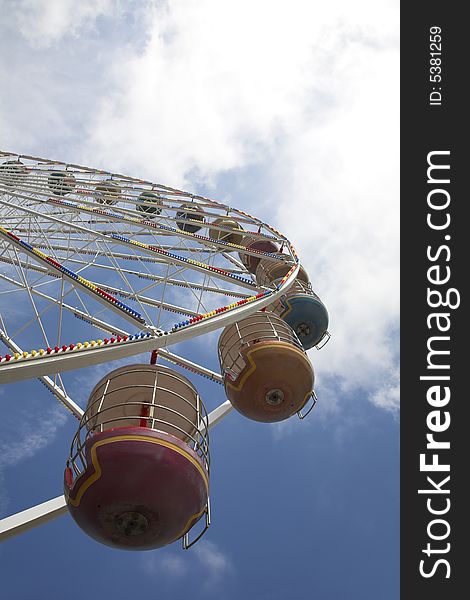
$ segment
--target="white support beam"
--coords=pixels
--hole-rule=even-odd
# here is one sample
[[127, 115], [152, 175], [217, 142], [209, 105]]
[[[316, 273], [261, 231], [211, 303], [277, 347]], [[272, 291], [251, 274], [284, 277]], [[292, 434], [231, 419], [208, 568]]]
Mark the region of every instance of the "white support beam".
[[42, 382], [57, 399], [78, 419], [80, 420], [83, 414], [83, 409], [79, 406], [60, 388], [55, 384], [53, 380], [46, 376], [39, 378]]
[[228, 399], [225, 402], [215, 409], [209, 413], [208, 417], [209, 425], [209, 430], [216, 425], [226, 416], [233, 410], [233, 406]]
[[0, 543], [8, 539], [45, 523], [58, 517], [66, 513], [67, 509], [64, 496], [60, 496], [13, 515], [0, 520]]
[[[0, 520], [0, 542], [3, 542], [15, 536], [46, 523], [68, 512], [67, 505], [63, 495]], [[208, 414], [209, 429], [218, 424], [233, 408], [228, 400]]]
[[207, 377], [210, 379], [219, 383], [223, 383], [223, 377], [218, 373], [216, 373], [211, 370], [201, 366], [187, 359], [173, 353], [167, 350], [159, 349], [158, 352], [158, 356], [162, 357], [162, 358], [179, 365], [190, 370]]

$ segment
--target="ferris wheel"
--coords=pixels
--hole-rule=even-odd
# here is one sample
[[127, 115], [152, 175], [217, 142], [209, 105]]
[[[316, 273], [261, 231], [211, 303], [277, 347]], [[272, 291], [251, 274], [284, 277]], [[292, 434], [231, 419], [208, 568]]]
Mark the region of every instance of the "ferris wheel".
[[[10, 383], [12, 394], [22, 380], [37, 379], [79, 420], [68, 458], [64, 457], [64, 495], [0, 520], [0, 540], [5, 540], [68, 511], [79, 526], [96, 541], [119, 548], [140, 550], [158, 548], [181, 538], [185, 549], [199, 539], [210, 525], [209, 477], [210, 473], [209, 430], [234, 408], [246, 417], [261, 422], [278, 422], [296, 414], [303, 419], [315, 405], [314, 372], [305, 350], [322, 347], [329, 339], [327, 308], [316, 294], [291, 242], [272, 226], [227, 204], [145, 180], [52, 160], [0, 152], [0, 342], [0, 383]], [[128, 358], [96, 382], [84, 410], [67, 393], [67, 372]], [[216, 349], [220, 365], [219, 373], [187, 353], [188, 340], [220, 330]], [[224, 388], [227, 400], [208, 414], [194, 382], [199, 375]], [[132, 357], [148, 353], [147, 362], [132, 363]]]

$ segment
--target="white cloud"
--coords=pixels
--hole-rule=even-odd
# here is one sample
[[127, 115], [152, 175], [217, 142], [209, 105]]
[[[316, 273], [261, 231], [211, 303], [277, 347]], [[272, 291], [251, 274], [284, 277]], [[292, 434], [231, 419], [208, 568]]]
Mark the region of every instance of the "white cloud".
[[194, 553], [208, 577], [208, 584], [213, 585], [219, 582], [221, 578], [233, 572], [234, 567], [231, 561], [220, 549], [215, 543], [205, 540], [201, 540], [194, 548]]
[[110, 12], [117, 4], [116, 0], [81, 0], [77, 2], [73, 0], [17, 0], [9, 5], [10, 16], [14, 21], [18, 30], [33, 47], [46, 47], [64, 38], [77, 36], [93, 28], [97, 18]]
[[215, 543], [205, 540], [201, 540], [192, 548], [183, 554], [158, 550], [144, 554], [142, 565], [144, 571], [151, 576], [158, 575], [171, 580], [182, 580], [189, 576], [194, 577], [196, 573], [204, 575], [201, 585], [207, 590], [212, 589], [220, 583], [223, 577], [227, 576], [234, 572], [234, 566], [230, 559]]
[[48, 411], [43, 418], [38, 420], [24, 421], [16, 424], [14, 439], [6, 440], [0, 442], [0, 468], [16, 466], [20, 462], [34, 455], [40, 450], [52, 442], [55, 437], [57, 431], [65, 422], [67, 418], [67, 414], [62, 408], [54, 407], [54, 409]]
[[3, 514], [9, 502], [9, 498], [4, 488], [5, 478], [4, 474], [6, 470], [16, 466], [23, 461], [34, 456], [40, 451], [53, 442], [59, 429], [64, 425], [67, 419], [67, 414], [63, 407], [55, 406], [40, 416], [33, 416], [31, 413], [15, 420], [14, 428], [9, 432], [7, 428], [2, 434], [2, 441], [0, 441], [0, 514]]
[[398, 370], [391, 372], [382, 387], [378, 388], [373, 397], [373, 402], [378, 406], [395, 412], [399, 404], [400, 395], [399, 378]]
[[182, 554], [162, 554], [160, 550], [155, 552], [146, 553], [143, 557], [143, 568], [145, 572], [150, 575], [165, 575], [171, 578], [175, 577], [178, 578], [184, 577], [188, 571], [188, 564]]
[[[344, 93], [339, 78], [329, 71], [330, 55], [348, 52], [347, 36], [372, 36], [368, 23], [379, 16], [372, 2], [356, 2], [352, 25], [345, 20], [345, 2], [322, 3], [320, 15], [317, 3], [301, 1], [290, 3], [288, 11], [284, 4], [265, 1], [226, 3], [210, 0], [192, 1], [155, 5], [146, 19], [148, 42], [143, 51], [120, 55], [116, 65], [114, 85], [99, 105], [91, 139], [88, 145], [101, 160], [105, 157], [119, 169], [142, 170], [152, 176], [181, 182], [188, 173], [196, 171], [205, 179], [223, 171], [261, 160], [266, 151], [275, 147], [279, 133], [301, 123], [305, 109], [305, 92], [317, 87], [329, 102]], [[377, 26], [382, 27], [380, 33], [386, 40], [393, 35], [393, 28], [388, 25], [386, 7], [382, 6]], [[330, 80], [330, 90], [324, 90], [319, 75]]]

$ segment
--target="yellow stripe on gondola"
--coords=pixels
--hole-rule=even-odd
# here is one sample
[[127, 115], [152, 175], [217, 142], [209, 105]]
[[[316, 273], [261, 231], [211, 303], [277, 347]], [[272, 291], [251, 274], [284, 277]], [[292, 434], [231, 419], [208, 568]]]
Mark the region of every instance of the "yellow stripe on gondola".
[[172, 543], [187, 533], [191, 527], [191, 524], [194, 520], [194, 523], [201, 517], [206, 510], [207, 506], [207, 503], [206, 505], [200, 512], [195, 514], [190, 517], [184, 527], [168, 544]]
[[[287, 310], [281, 313], [279, 316], [284, 319], [292, 310], [292, 304], [286, 299], [284, 300], [287, 305]], [[281, 304], [282, 306], [282, 303]]]
[[[207, 474], [203, 468], [196, 459], [187, 452], [178, 446], [168, 441], [139, 435], [125, 435], [117, 437], [109, 438], [97, 442], [92, 446], [91, 451], [92, 462], [95, 472], [83, 482], [74, 498], [68, 497], [67, 501], [74, 507], [78, 507], [83, 496], [90, 486], [94, 483], [101, 477], [102, 471], [97, 454], [98, 447], [112, 443], [123, 441], [141, 441], [155, 444], [163, 446], [173, 450], [178, 453], [191, 462], [201, 474], [203, 478], [207, 493], [209, 489], [209, 483]], [[195, 518], [195, 514], [188, 522]]]
[[[255, 353], [261, 350], [271, 348], [279, 349], [279, 344], [267, 344], [257, 348], [255, 347], [248, 351], [246, 355], [251, 366], [236, 385], [231, 382], [227, 378], [226, 382], [226, 386], [231, 388], [238, 392], [241, 391], [244, 384], [250, 375], [256, 370], [257, 366], [252, 356]], [[303, 352], [292, 346], [288, 345], [282, 345], [283, 348], [289, 347], [289, 349], [297, 353], [304, 360], [310, 365], [309, 361]], [[310, 391], [309, 391], [305, 398], [306, 398], [310, 395]]]

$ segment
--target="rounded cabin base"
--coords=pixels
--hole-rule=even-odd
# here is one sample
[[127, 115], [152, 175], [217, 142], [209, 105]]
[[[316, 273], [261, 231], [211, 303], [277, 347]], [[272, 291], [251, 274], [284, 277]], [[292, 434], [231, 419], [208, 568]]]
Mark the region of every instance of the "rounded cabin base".
[[295, 331], [304, 349], [307, 350], [319, 343], [328, 328], [329, 320], [329, 316], [325, 305], [319, 300], [314, 297], [305, 295], [292, 296], [287, 299], [284, 299], [280, 307], [285, 309], [278, 313], [281, 318]]
[[241, 355], [246, 365], [234, 382], [226, 376], [225, 383], [226, 394], [235, 409], [246, 417], [256, 421], [265, 422], [275, 422], [285, 420], [303, 408], [308, 400], [314, 384], [314, 372], [310, 362], [303, 352], [288, 343], [272, 340], [274, 341], [259, 342], [241, 351]]
[[122, 427], [105, 431], [88, 438], [85, 447], [87, 469], [74, 481], [70, 483], [70, 470], [66, 470], [65, 485], [65, 496], [70, 513], [81, 529], [95, 540], [108, 546], [130, 550], [150, 550], [164, 546], [183, 536], [199, 519], [205, 511], [208, 498], [208, 479], [207, 472], [198, 456], [182, 441], [171, 435], [142, 427]]

